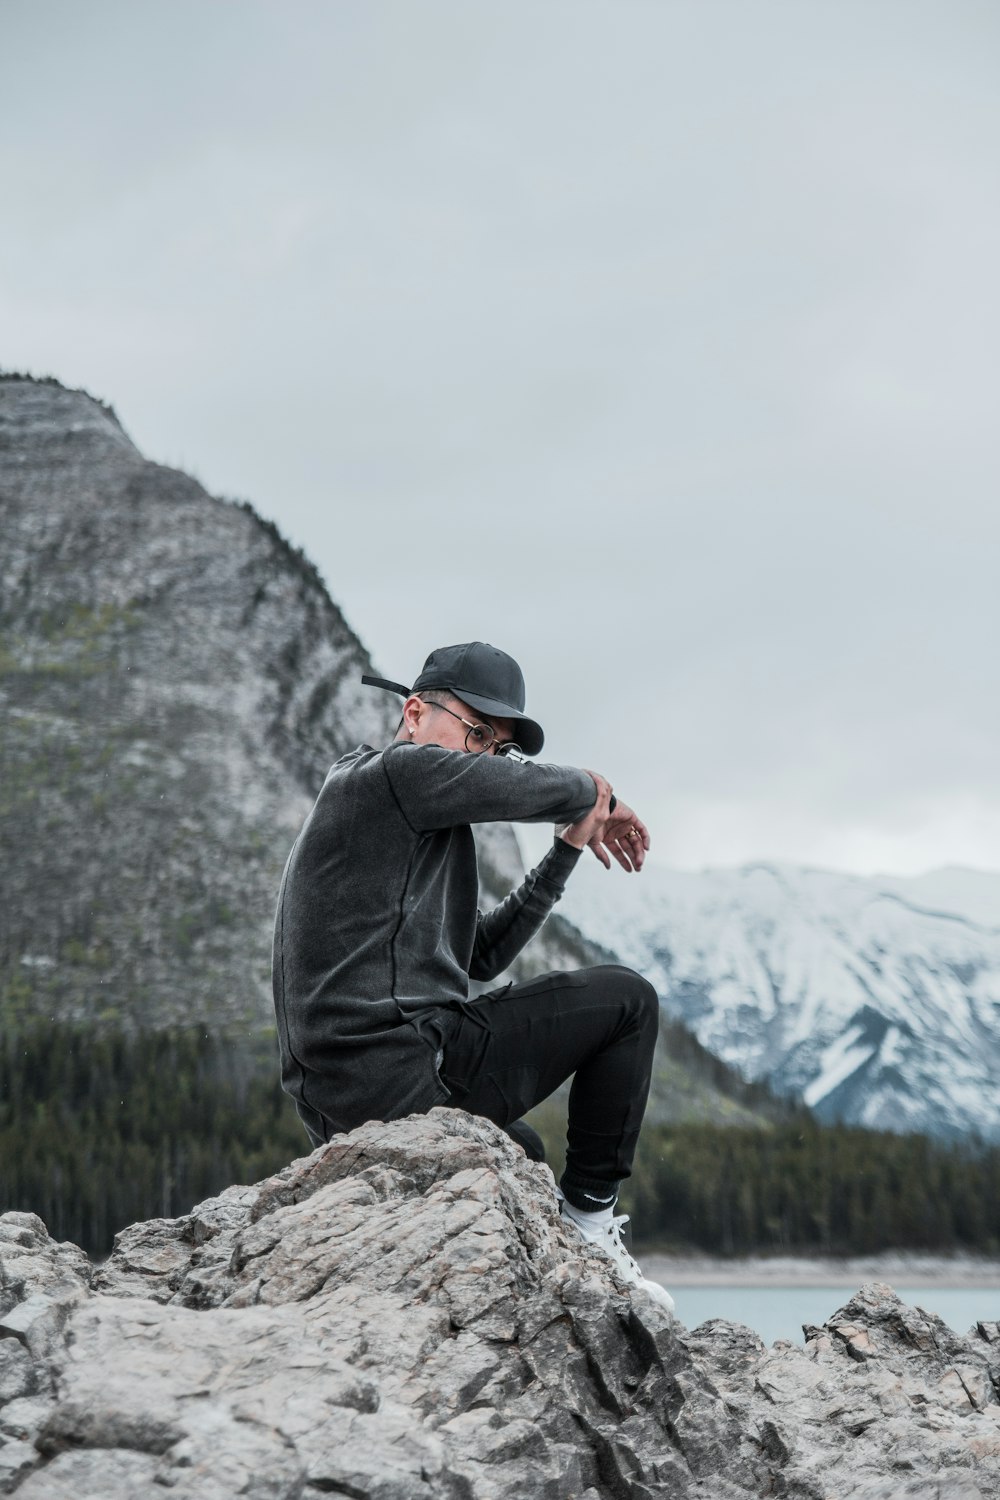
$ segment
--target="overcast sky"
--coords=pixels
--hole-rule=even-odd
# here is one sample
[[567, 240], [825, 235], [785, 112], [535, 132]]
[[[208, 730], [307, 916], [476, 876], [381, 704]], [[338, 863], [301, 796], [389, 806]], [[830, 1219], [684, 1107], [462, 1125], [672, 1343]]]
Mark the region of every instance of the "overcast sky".
[[601, 769], [651, 824], [658, 859], [683, 868], [767, 858], [901, 874], [953, 862], [1000, 869], [1000, 567], [1000, 7], [992, 0], [339, 0], [0, 0], [0, 363], [81, 385], [110, 402], [147, 456], [191, 470], [215, 494], [249, 499], [310, 555], [383, 673], [412, 680], [431, 646], [478, 636], [518, 655], [553, 758]]

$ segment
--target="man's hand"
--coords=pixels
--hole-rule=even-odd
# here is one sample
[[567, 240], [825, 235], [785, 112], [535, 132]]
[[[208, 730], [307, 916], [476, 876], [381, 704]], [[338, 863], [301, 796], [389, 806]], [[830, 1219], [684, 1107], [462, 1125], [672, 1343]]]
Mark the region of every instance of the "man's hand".
[[589, 847], [605, 868], [610, 869], [612, 856], [627, 872], [640, 871], [651, 843], [648, 830], [631, 808], [618, 799], [613, 814], [610, 810], [611, 785], [602, 775], [588, 770], [597, 787], [597, 798], [592, 809], [579, 821], [557, 830], [558, 836], [575, 848]]

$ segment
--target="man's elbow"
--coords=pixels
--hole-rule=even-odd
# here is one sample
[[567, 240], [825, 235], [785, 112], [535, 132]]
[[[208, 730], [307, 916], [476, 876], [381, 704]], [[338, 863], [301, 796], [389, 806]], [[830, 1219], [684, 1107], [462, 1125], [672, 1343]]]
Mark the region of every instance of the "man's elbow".
[[484, 982], [494, 979], [502, 970], [502, 965], [491, 957], [474, 954], [469, 970], [470, 979], [479, 982]]

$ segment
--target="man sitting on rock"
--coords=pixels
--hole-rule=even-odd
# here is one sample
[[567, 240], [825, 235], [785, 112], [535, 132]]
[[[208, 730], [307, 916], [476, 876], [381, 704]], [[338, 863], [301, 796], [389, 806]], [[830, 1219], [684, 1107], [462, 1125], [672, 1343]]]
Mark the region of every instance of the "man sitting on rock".
[[[658, 1025], [658, 996], [642, 977], [616, 964], [547, 975], [470, 998], [470, 980], [489, 981], [505, 971], [552, 910], [584, 848], [589, 847], [607, 869], [613, 857], [626, 871], [641, 869], [650, 840], [645, 826], [594, 771], [529, 762], [543, 747], [543, 731], [524, 711], [524, 681], [516, 661], [487, 643], [473, 642], [433, 651], [412, 688], [378, 679], [361, 680], [404, 696], [403, 716], [395, 739], [382, 750], [364, 744], [335, 762], [291, 852], [280, 886], [274, 939], [273, 980], [284, 1089], [291, 1095], [314, 1147], [371, 1119], [392, 1120], [442, 1104], [488, 1117], [541, 1160], [541, 1142], [519, 1118], [571, 1076], [566, 1165], [561, 1181], [562, 1217], [610, 1256], [626, 1280], [672, 1308], [668, 1292], [644, 1278], [623, 1244], [614, 1210], [621, 1180], [629, 1176], [646, 1102]], [[491, 912], [479, 912], [477, 856], [470, 824], [498, 821], [556, 823], [553, 846], [521, 885]]]

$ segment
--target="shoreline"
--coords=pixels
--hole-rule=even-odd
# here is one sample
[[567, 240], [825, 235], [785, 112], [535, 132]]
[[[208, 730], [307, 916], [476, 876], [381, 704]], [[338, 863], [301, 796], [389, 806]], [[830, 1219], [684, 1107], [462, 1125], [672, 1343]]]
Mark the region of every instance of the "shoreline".
[[1000, 1289], [1000, 1260], [961, 1255], [949, 1256], [907, 1252], [886, 1252], [878, 1255], [849, 1257], [776, 1256], [722, 1257], [637, 1251], [645, 1275], [668, 1286], [839, 1287], [850, 1284], [854, 1289], [871, 1280], [911, 1288], [947, 1286], [975, 1289]]

